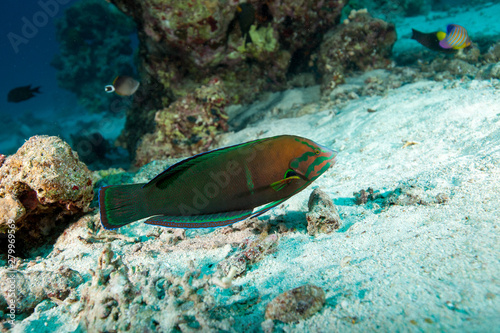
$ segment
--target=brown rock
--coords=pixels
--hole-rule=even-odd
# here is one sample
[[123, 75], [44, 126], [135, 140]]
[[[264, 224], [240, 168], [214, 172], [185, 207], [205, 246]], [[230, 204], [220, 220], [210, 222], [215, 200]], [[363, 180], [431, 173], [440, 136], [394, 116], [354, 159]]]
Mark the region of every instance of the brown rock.
[[308, 223], [307, 230], [310, 235], [316, 235], [320, 233], [330, 233], [340, 228], [341, 224], [341, 220], [338, 212], [330, 197], [324, 192], [319, 189], [315, 189], [310, 196], [308, 204], [309, 211], [306, 215], [306, 219]]
[[297, 321], [308, 318], [320, 310], [323, 306], [325, 302], [325, 292], [320, 288], [313, 285], [304, 285], [288, 291], [279, 295], [270, 302], [266, 307], [265, 318], [268, 319], [278, 320], [287, 323]]
[[[93, 190], [91, 174], [85, 164], [79, 161], [78, 156], [69, 145], [57, 137], [41, 136], [33, 136], [15, 154], [7, 157], [0, 169], [0, 233], [6, 233], [11, 225], [15, 221], [16, 239], [16, 249], [21, 248], [25, 245], [30, 248], [40, 245], [53, 236], [52, 229], [57, 225], [62, 226], [69, 221], [67, 217], [88, 211], [89, 205], [93, 198]], [[17, 251], [15, 255], [21, 255]]]

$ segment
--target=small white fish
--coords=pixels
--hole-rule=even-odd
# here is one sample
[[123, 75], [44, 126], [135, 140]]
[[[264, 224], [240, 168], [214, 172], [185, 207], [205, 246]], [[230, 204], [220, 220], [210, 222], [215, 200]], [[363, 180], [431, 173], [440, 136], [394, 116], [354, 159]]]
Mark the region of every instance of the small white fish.
[[127, 76], [117, 76], [114, 80], [112, 85], [105, 86], [105, 90], [108, 94], [114, 92], [121, 96], [130, 96], [134, 94], [137, 90], [140, 84], [139, 82], [131, 77]]

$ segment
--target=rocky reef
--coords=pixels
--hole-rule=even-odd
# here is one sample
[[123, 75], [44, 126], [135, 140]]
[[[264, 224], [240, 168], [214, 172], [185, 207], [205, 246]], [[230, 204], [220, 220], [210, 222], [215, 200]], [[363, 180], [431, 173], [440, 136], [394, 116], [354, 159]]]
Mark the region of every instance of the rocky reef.
[[368, 71], [374, 69], [391, 67], [392, 63], [390, 59], [392, 47], [396, 40], [396, 33], [394, 24], [388, 23], [380, 19], [373, 18], [366, 10], [352, 11], [347, 20], [340, 26], [326, 35], [319, 52], [318, 66], [323, 78], [322, 89], [333, 89], [336, 85], [344, 82], [346, 74], [355, 71]]
[[227, 130], [227, 117], [224, 111], [224, 107], [228, 100], [222, 83], [217, 77], [213, 80], [174, 102], [167, 108], [156, 112], [155, 119], [156, 128], [153, 133], [144, 134], [137, 150], [136, 159], [136, 165], [141, 166], [155, 160], [171, 157], [177, 157], [194, 155], [207, 150], [213, 145], [219, 133]]
[[[338, 0], [325, 2], [288, 0], [279, 2], [256, 0], [246, 2], [238, 1], [221, 2], [214, 0], [207, 1], [169, 2], [162, 0], [139, 1], [127, 0], [110, 0], [120, 10], [134, 19], [138, 28], [140, 69], [142, 77], [141, 81], [151, 87], [143, 90], [143, 97], [134, 99], [132, 111], [128, 113], [127, 125], [118, 142], [134, 156], [137, 145], [143, 135], [154, 130], [154, 115], [159, 110], [166, 109], [172, 101], [186, 96], [215, 78], [224, 83], [229, 104], [253, 101], [261, 91], [274, 91], [286, 88], [287, 74], [295, 64], [305, 62], [312, 56], [310, 51], [318, 47], [324, 34], [338, 23], [344, 1]], [[158, 103], [154, 106], [150, 104], [152, 100]]]
[[[15, 230], [18, 234], [16, 247], [19, 254], [29, 249], [38, 247], [49, 242], [57, 235], [57, 231], [62, 232], [72, 217], [87, 212], [93, 197], [93, 185], [90, 171], [79, 159], [77, 154], [71, 149], [69, 145], [57, 137], [41, 136], [36, 136], [31, 138], [13, 155], [6, 158], [0, 168], [0, 233], [6, 234], [11, 223], [15, 223]], [[2, 244], [7, 239], [2, 238]], [[1, 249], [7, 249], [6, 245]]]
[[[253, 99], [256, 94], [264, 89], [282, 89], [291, 58], [302, 48], [313, 49], [318, 46], [324, 33], [338, 23], [344, 0], [320, 2], [310, 0], [297, 2], [293, 0], [274, 2], [255, 0], [246, 2], [248, 10], [242, 11], [242, 1], [221, 2], [214, 0], [207, 1], [169, 2], [162, 0], [154, 0], [141, 2], [130, 0], [111, 0], [114, 4], [126, 14], [131, 16], [139, 27], [140, 53], [143, 68], [146, 74], [153, 77], [164, 86], [165, 90], [171, 89], [176, 97], [182, 96], [194, 86], [206, 83], [207, 78], [218, 75], [227, 85], [231, 102], [247, 102]], [[242, 31], [234, 20], [244, 20], [253, 22], [248, 31]], [[245, 38], [243, 34], [249, 34], [250, 38]]]

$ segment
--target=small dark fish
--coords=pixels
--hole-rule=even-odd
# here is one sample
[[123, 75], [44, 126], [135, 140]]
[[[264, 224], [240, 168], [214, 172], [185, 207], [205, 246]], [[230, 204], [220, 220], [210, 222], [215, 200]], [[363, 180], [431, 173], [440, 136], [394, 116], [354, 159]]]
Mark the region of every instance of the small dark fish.
[[249, 34], [250, 27], [251, 27], [255, 20], [255, 10], [252, 4], [244, 3], [237, 7], [236, 17], [238, 21], [240, 28], [242, 36], [245, 36], [246, 40], [245, 43], [251, 42], [251, 38]]
[[334, 164], [336, 152], [305, 138], [288, 135], [283, 135], [244, 143], [203, 153], [184, 160], [175, 164], [157, 176], [147, 184], [119, 185], [102, 187], [99, 191], [99, 201], [101, 222], [105, 229], [114, 229], [141, 219], [148, 218], [144, 223], [168, 227], [187, 228], [202, 228], [223, 226], [257, 216], [282, 203], [289, 198], [304, 189], [320, 176]]
[[465, 48], [471, 46], [471, 41], [468, 36], [466, 30], [460, 26], [452, 24], [447, 26], [447, 32], [439, 31], [428, 33], [423, 33], [412, 28], [412, 38], [424, 46], [432, 50], [447, 53], [455, 53], [459, 49]]
[[33, 97], [35, 97], [35, 93], [42, 93], [39, 91], [40, 87], [40, 86], [33, 88], [32, 89], [30, 84], [26, 86], [18, 87], [11, 90], [8, 94], [8, 102], [12, 102], [16, 103], [27, 100]]
[[254, 22], [256, 15], [255, 9], [252, 4], [245, 3], [241, 3], [243, 4], [238, 5], [235, 15], [235, 17], [229, 24], [226, 36], [226, 42], [227, 42], [229, 35], [233, 30], [237, 22], [238, 22], [240, 29], [242, 37], [245, 37], [245, 44], [251, 42], [252, 42], [251, 38], [249, 34], [250, 28]]
[[112, 85], [105, 86], [105, 90], [108, 94], [114, 92], [121, 96], [130, 96], [134, 94], [137, 90], [140, 84], [138, 81], [129, 76], [117, 76], [114, 80]]

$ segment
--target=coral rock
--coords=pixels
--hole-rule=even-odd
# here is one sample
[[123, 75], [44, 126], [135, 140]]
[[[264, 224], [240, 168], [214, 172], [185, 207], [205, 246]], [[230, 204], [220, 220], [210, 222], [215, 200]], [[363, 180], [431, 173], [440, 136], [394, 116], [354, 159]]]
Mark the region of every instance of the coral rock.
[[215, 77], [206, 85], [202, 86], [184, 97], [179, 99], [167, 108], [157, 112], [155, 117], [156, 127], [155, 132], [144, 135], [136, 153], [136, 159], [137, 165], [141, 166], [153, 160], [164, 159], [168, 157], [174, 157], [194, 155], [208, 150], [214, 142], [217, 134], [227, 130], [227, 117], [223, 111], [227, 101], [222, 82]]
[[392, 66], [392, 61], [388, 58], [391, 55], [392, 47], [396, 40], [396, 33], [394, 24], [386, 22], [380, 19], [373, 18], [366, 12], [358, 13], [357, 15], [353, 15], [349, 23], [345, 24], [334, 30], [325, 37], [319, 53], [319, 69], [323, 76], [323, 89], [331, 90], [332, 82], [338, 84], [343, 83], [346, 71], [351, 70], [358, 70], [367, 71], [378, 68], [386, 68]]
[[181, 97], [186, 88], [194, 82], [200, 84], [213, 75], [217, 75], [231, 83], [228, 87], [230, 97], [236, 99], [240, 98], [247, 102], [252, 100], [256, 94], [264, 89], [282, 89], [293, 54], [302, 49], [314, 49], [321, 41], [322, 35], [332, 26], [337, 25], [345, 0], [320, 1], [312, 0], [288, 0], [276, 1], [254, 0], [246, 2], [255, 10], [255, 20], [249, 32], [252, 42], [246, 42], [242, 32], [235, 23], [238, 7], [243, 1], [227, 1], [205, 0], [179, 1], [150, 0], [146, 1], [124, 0], [109, 0], [126, 14], [132, 16], [140, 30], [138, 35], [142, 49], [139, 53], [146, 72], [152, 77], [163, 84], [166, 89], [172, 89], [176, 97]]
[[278, 320], [287, 323], [297, 321], [308, 318], [320, 310], [323, 306], [325, 302], [325, 292], [319, 287], [310, 284], [301, 286], [283, 293], [274, 298], [266, 307], [265, 318], [268, 319]]
[[341, 220], [338, 212], [330, 197], [324, 192], [319, 189], [315, 189], [310, 196], [308, 204], [309, 212], [305, 215], [308, 223], [307, 230], [310, 235], [316, 235], [320, 233], [330, 233], [340, 228], [341, 224]]
[[90, 170], [78, 159], [77, 155], [69, 146], [58, 137], [36, 136], [29, 139], [15, 154], [8, 157], [0, 168], [0, 233], [6, 233], [8, 229], [8, 221], [15, 221], [16, 231], [25, 230], [16, 237], [16, 248], [25, 244], [33, 247], [45, 241], [56, 223], [63, 225], [62, 221], [68, 216], [88, 211], [89, 205], [93, 197], [93, 189]]

